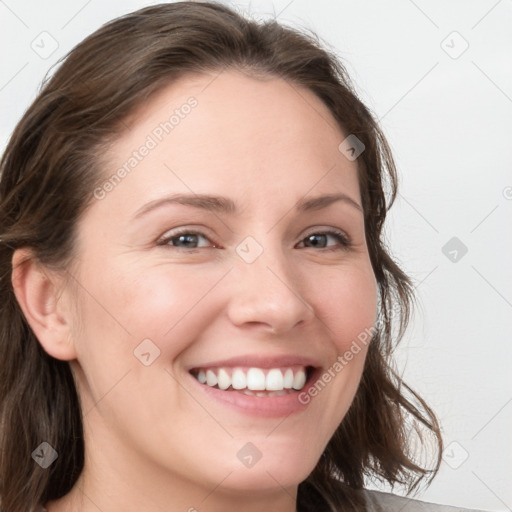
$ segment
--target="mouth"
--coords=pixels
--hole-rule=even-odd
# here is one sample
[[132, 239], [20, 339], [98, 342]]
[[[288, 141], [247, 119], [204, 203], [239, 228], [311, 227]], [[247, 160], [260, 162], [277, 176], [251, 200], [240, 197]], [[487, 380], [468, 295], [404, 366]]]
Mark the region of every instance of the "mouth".
[[209, 367], [193, 368], [189, 372], [199, 383], [210, 388], [227, 392], [262, 398], [267, 397], [279, 397], [297, 393], [303, 390], [315, 370], [314, 366], [293, 365], [271, 368], [265, 368], [241, 366], [233, 367]]
[[288, 362], [286, 366], [280, 366], [273, 364], [266, 364], [262, 367], [254, 366], [241, 366], [247, 361], [243, 360], [232, 366], [218, 364], [192, 368], [188, 372], [191, 381], [205, 399], [213, 405], [236, 413], [261, 419], [280, 418], [303, 412], [309, 405], [311, 401], [307, 396], [308, 390], [321, 375], [321, 367], [302, 364], [292, 364]]

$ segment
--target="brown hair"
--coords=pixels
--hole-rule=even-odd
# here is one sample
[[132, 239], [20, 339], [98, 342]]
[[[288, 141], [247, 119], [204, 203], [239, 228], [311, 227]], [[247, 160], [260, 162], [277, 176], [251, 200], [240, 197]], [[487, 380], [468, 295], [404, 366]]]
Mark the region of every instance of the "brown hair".
[[[93, 199], [92, 190], [102, 179], [100, 151], [123, 131], [123, 121], [151, 95], [189, 72], [220, 71], [226, 67], [279, 78], [310, 90], [323, 101], [346, 134], [355, 134], [366, 148], [357, 160], [368, 250], [381, 297], [378, 323], [369, 346], [362, 378], [351, 407], [309, 477], [299, 485], [297, 510], [364, 510], [364, 501], [360, 492], [369, 478], [407, 486], [409, 495], [425, 477], [429, 483], [439, 469], [443, 444], [437, 418], [421, 397], [404, 383], [393, 367], [392, 354], [409, 321], [414, 297], [411, 282], [389, 255], [382, 230], [385, 217], [396, 196], [397, 176], [389, 145], [370, 112], [358, 98], [346, 72], [334, 53], [323, 48], [315, 35], [285, 27], [275, 21], [255, 22], [218, 3], [182, 2], [149, 7], [113, 20], [85, 39], [69, 53], [17, 125], [1, 161], [0, 201], [0, 483], [1, 511], [18, 512], [68, 494], [83, 469], [84, 446], [80, 405], [69, 364], [49, 356], [42, 348], [25, 319], [15, 297], [11, 280], [13, 251], [28, 246], [40, 263], [63, 269], [72, 261], [76, 223]], [[423, 444], [421, 428], [433, 439], [436, 451], [434, 468], [427, 469], [415, 462], [410, 437], [416, 429]], [[41, 468], [29, 455], [44, 440], [60, 453], [56, 461], [47, 469]]]

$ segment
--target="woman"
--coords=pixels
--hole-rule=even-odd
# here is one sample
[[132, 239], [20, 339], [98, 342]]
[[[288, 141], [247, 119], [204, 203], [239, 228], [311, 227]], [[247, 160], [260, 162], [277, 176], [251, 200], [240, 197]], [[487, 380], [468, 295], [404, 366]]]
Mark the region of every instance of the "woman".
[[[76, 47], [48, 82], [16, 128], [1, 163], [1, 305], [0, 479], [2, 511], [233, 510], [312, 511], [443, 510], [447, 508], [364, 489], [367, 477], [407, 486], [411, 493], [424, 478], [429, 482], [439, 469], [442, 440], [436, 415], [393, 371], [390, 355], [408, 323], [412, 297], [411, 282], [387, 254], [380, 236], [386, 214], [396, 195], [396, 174], [387, 142], [370, 114], [354, 93], [342, 65], [312, 38], [274, 23], [252, 23], [218, 3], [184, 2], [147, 8], [110, 22]], [[416, 437], [437, 447], [432, 461], [420, 464], [412, 447]]]

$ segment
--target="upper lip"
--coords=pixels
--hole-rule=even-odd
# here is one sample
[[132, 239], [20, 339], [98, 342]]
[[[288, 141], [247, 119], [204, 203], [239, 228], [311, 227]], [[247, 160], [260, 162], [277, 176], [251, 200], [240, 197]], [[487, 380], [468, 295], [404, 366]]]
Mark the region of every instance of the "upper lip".
[[267, 369], [300, 365], [305, 366], [320, 367], [321, 365], [318, 361], [310, 357], [295, 355], [287, 355], [265, 356], [253, 354], [254, 355], [247, 354], [226, 359], [191, 365], [186, 369], [189, 371], [193, 369], [219, 367], [254, 367]]

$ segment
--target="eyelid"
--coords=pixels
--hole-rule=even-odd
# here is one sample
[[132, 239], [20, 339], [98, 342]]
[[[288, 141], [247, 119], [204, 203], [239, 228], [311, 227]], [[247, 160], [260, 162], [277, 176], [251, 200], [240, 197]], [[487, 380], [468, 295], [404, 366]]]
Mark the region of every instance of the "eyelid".
[[[347, 250], [351, 248], [353, 244], [351, 237], [344, 231], [338, 228], [328, 227], [314, 227], [309, 230], [303, 235], [298, 243], [303, 243], [310, 235], [323, 235], [337, 237], [339, 242], [338, 245], [323, 247], [319, 247], [319, 251], [327, 252], [332, 251]], [[203, 227], [198, 229], [185, 226], [168, 231], [157, 240], [156, 244], [159, 246], [167, 246], [171, 239], [175, 238], [183, 234], [188, 234], [203, 237], [211, 243], [211, 247], [199, 247], [191, 248], [170, 246], [179, 251], [190, 252], [208, 248], [223, 248], [218, 244], [208, 235], [202, 230], [207, 229]]]
[[[178, 228], [168, 231], [157, 240], [156, 245], [162, 246], [167, 245], [170, 240], [183, 234], [189, 234], [201, 236], [206, 239], [209, 240], [214, 248], [219, 248], [220, 246], [213, 241], [210, 236], [206, 234], [203, 230], [207, 228], [200, 227], [199, 229], [195, 228], [184, 227], [182, 228]], [[194, 250], [201, 249], [199, 248], [190, 249], [175, 247], [177, 250], [184, 249], [189, 251]]]
[[305, 234], [299, 243], [301, 243], [307, 238], [312, 235], [316, 234], [321, 235], [328, 235], [338, 237], [341, 242], [340, 246], [329, 246], [321, 249], [325, 251], [336, 250], [346, 250], [352, 247], [353, 242], [350, 236], [344, 231], [340, 229], [336, 228], [328, 227], [323, 228], [314, 228], [310, 231]]
[[347, 239], [347, 240], [351, 240], [349, 236], [345, 231], [338, 228], [330, 227], [327, 226], [323, 227], [317, 227], [313, 228], [310, 230], [308, 230], [304, 236], [305, 237], [309, 236], [313, 234], [337, 234], [341, 235]]

